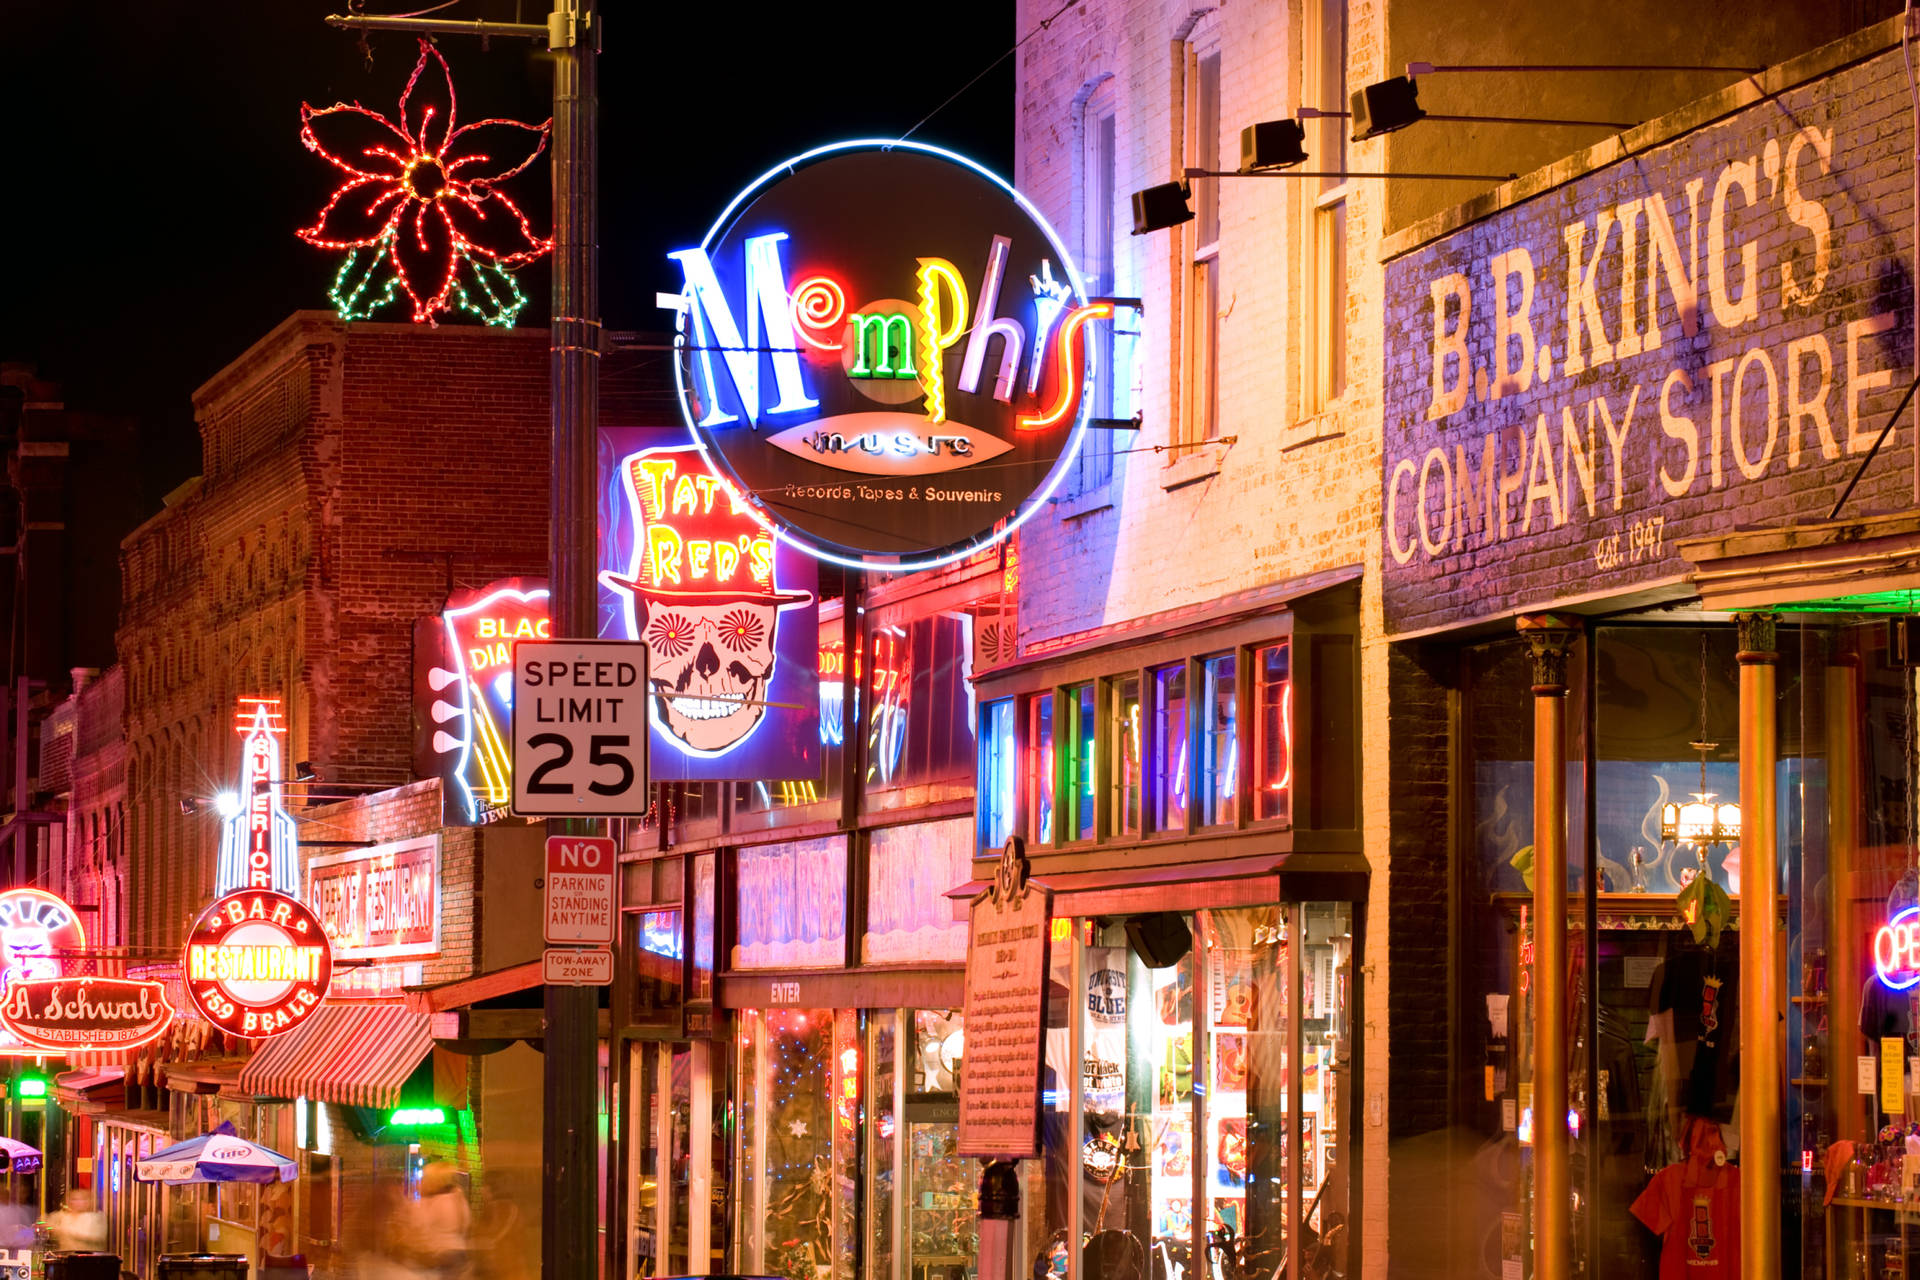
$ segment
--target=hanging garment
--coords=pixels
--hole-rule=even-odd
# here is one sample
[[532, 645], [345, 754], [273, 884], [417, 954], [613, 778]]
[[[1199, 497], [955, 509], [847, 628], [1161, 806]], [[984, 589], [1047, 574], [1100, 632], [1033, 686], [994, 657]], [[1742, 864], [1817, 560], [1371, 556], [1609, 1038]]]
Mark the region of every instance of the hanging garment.
[[1662, 1239], [1659, 1280], [1738, 1280], [1740, 1269], [1739, 1167], [1725, 1163], [1725, 1150], [1717, 1124], [1697, 1119], [1688, 1124], [1688, 1160], [1662, 1168], [1631, 1206], [1631, 1213]]

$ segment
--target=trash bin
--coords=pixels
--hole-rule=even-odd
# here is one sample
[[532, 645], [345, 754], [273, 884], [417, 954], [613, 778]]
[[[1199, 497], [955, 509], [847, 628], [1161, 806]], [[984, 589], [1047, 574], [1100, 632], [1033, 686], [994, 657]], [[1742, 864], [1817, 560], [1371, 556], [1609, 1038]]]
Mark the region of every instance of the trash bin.
[[44, 1280], [120, 1280], [120, 1258], [110, 1253], [87, 1251], [55, 1251], [44, 1255]]
[[160, 1256], [157, 1273], [158, 1280], [248, 1280], [249, 1266], [247, 1256], [238, 1254], [168, 1254]]

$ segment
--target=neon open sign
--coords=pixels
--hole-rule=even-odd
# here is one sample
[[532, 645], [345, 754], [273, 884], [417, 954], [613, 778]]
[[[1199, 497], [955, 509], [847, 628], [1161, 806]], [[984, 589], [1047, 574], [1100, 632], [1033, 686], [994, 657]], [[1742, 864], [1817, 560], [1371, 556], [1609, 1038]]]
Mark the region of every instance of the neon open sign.
[[1920, 983], [1920, 906], [1906, 908], [1879, 928], [1874, 939], [1874, 958], [1876, 971], [1881, 981], [1892, 990], [1905, 990]]
[[1034, 207], [997, 176], [950, 152], [909, 142], [852, 142], [808, 152], [776, 167], [735, 198], [699, 247], [669, 254], [683, 273], [676, 372], [685, 420], [766, 521], [814, 555], [846, 564], [905, 569], [944, 563], [1006, 536], [1050, 493], [1079, 445], [1086, 405], [1089, 325], [1111, 319], [1111, 303], [1088, 299], [1059, 239]]

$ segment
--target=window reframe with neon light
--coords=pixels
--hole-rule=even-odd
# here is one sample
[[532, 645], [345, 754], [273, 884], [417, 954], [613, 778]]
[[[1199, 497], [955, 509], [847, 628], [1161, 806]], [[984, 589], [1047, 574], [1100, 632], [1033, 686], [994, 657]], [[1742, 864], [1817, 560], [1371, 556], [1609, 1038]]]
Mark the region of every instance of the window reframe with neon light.
[[[1061, 237], [1014, 187], [964, 156], [919, 142], [866, 139], [815, 148], [772, 168], [734, 197], [697, 247], [670, 254], [686, 281], [677, 306], [675, 378], [686, 426], [708, 447], [711, 465], [751, 499], [784, 539], [820, 560], [894, 573], [951, 563], [1003, 539], [1044, 505], [1072, 469], [1095, 398], [1087, 394], [1087, 325], [1111, 322], [1112, 306], [1091, 301]], [[877, 315], [880, 332], [905, 317], [914, 349], [869, 361], [866, 325]], [[900, 227], [884, 217], [847, 218], [847, 210], [911, 209]], [[883, 407], [917, 400], [926, 404], [921, 416]], [[948, 432], [907, 431], [912, 418]], [[1032, 307], [1021, 293], [1023, 279], [1032, 283]], [[993, 472], [972, 471], [994, 457]]]
[[[1141, 843], [1204, 837], [1246, 829], [1286, 829], [1293, 825], [1294, 740], [1293, 676], [1294, 628], [1289, 614], [1219, 636], [1216, 644], [1174, 656], [1175, 641], [1142, 648], [1137, 668], [1090, 657], [1036, 673], [1014, 691], [982, 701], [975, 784], [979, 848], [990, 852], [1018, 833], [1034, 848]], [[1256, 798], [1252, 779], [1270, 779]]]

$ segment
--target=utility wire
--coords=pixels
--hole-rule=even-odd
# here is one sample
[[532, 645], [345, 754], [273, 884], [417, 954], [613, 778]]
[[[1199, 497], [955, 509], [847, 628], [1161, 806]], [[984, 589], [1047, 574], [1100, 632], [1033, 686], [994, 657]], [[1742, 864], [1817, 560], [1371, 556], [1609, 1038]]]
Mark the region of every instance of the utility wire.
[[904, 142], [936, 115], [963, 95], [1040, 32], [1046, 30], [1061, 16], [1078, 5], [1081, 0], [1067, 0], [1054, 13], [1039, 23], [964, 85], [896, 139], [897, 142]]

